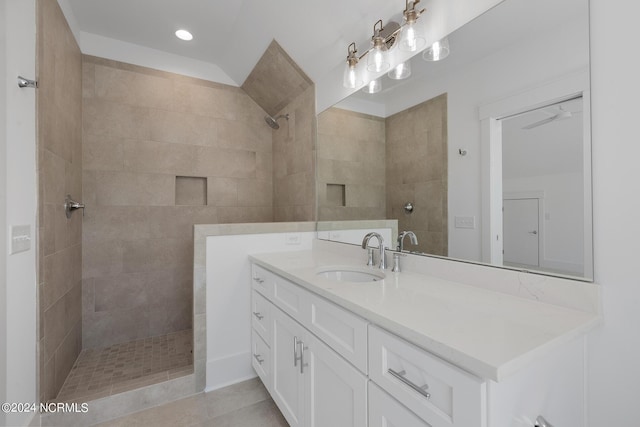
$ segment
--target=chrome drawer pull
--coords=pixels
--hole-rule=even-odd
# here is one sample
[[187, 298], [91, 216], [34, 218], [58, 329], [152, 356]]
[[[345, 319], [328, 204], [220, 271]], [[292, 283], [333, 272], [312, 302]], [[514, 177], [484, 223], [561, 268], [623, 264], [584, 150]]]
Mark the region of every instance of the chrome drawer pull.
[[258, 277], [255, 277], [252, 279], [258, 283], [262, 284], [264, 281], [265, 280]]
[[258, 320], [262, 320], [264, 317], [265, 316], [260, 314], [262, 313], [258, 312], [253, 312], [253, 314]]
[[409, 380], [405, 377], [406, 371], [404, 370], [397, 372], [390, 368], [389, 367], [388, 373], [415, 391], [422, 395], [427, 399], [430, 399], [431, 394], [426, 391], [429, 387], [427, 383], [422, 386], [418, 386]]
[[264, 361], [265, 360], [261, 358], [259, 354], [255, 354], [253, 355], [257, 362], [261, 365]]
[[298, 359], [297, 349], [298, 351], [298, 340], [297, 336], [294, 336], [293, 350], [294, 368], [295, 366], [296, 368], [299, 357]]

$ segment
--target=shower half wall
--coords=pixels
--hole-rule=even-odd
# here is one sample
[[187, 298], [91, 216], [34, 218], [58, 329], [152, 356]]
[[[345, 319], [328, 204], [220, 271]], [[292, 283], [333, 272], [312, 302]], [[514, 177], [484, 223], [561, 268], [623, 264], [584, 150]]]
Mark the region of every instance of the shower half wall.
[[83, 63], [83, 201], [87, 206], [83, 227], [83, 348], [93, 348], [190, 329], [192, 325], [193, 224], [206, 223], [273, 222], [272, 129], [264, 123], [265, 112], [242, 89], [85, 55]]

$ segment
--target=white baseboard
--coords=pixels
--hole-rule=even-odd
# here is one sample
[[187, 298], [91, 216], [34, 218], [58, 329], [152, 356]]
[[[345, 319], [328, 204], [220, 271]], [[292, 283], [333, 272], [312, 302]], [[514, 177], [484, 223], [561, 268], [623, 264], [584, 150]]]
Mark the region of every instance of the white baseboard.
[[206, 383], [205, 392], [211, 391], [246, 380], [253, 378], [257, 376], [251, 365], [251, 352], [244, 352], [213, 360], [208, 360], [206, 368]]

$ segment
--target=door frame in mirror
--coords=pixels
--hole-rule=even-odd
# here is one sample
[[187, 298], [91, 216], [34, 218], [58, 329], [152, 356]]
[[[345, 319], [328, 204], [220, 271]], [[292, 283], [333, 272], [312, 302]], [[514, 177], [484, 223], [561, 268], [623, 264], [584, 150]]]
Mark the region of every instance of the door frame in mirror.
[[502, 124], [501, 119], [541, 107], [581, 96], [583, 101], [583, 171], [584, 193], [583, 201], [584, 215], [584, 247], [583, 251], [584, 271], [583, 280], [593, 281], [593, 229], [592, 206], [591, 141], [590, 81], [588, 68], [550, 82], [517, 93], [494, 102], [483, 105], [479, 108], [479, 117], [481, 125], [481, 183], [482, 205], [482, 262], [503, 266], [502, 251], [503, 247], [502, 230]]

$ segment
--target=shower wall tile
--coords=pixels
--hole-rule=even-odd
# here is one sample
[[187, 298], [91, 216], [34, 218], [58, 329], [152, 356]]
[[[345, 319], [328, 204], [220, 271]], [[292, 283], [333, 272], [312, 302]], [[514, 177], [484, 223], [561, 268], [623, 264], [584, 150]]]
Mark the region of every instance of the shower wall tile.
[[175, 175], [124, 172], [96, 171], [95, 191], [96, 207], [103, 206], [175, 206]]
[[[444, 94], [396, 114], [386, 119], [386, 146], [387, 212], [388, 218], [399, 218], [399, 230], [413, 230], [417, 234], [419, 242], [417, 250], [432, 254], [447, 256], [448, 251], [447, 242], [447, 153], [447, 95]], [[411, 200], [416, 208], [411, 215], [404, 215], [403, 204]]]
[[165, 109], [169, 109], [172, 102], [172, 93], [173, 87], [172, 82], [164, 78], [146, 75], [142, 75], [138, 73], [101, 65], [94, 65], [94, 79], [93, 84], [95, 97], [104, 100], [127, 105]]
[[[208, 205], [213, 206], [238, 206], [238, 179], [215, 177], [209, 177], [207, 183], [208, 196], [207, 197]], [[272, 182], [268, 183], [272, 186]]]
[[315, 86], [311, 85], [276, 114], [289, 114], [289, 120], [281, 120], [280, 129], [272, 131], [273, 139], [273, 175], [274, 217], [276, 221], [310, 221], [315, 220], [316, 193], [315, 175], [316, 126], [315, 103]]
[[83, 140], [83, 168], [92, 170], [120, 171], [124, 169], [124, 147], [125, 139], [118, 137], [114, 137], [85, 134]]
[[154, 141], [170, 143], [175, 144], [205, 146], [216, 146], [218, 138], [218, 126], [225, 124], [225, 120], [218, 121], [206, 116], [181, 112], [151, 109], [149, 115], [150, 135], [150, 139]]
[[[331, 108], [318, 115], [318, 181], [317, 185], [319, 209], [318, 218], [324, 220], [386, 219], [385, 180], [385, 120], [382, 118], [335, 108]], [[346, 206], [341, 207], [331, 206], [326, 197], [326, 184], [340, 184], [345, 186]]]
[[[83, 347], [92, 348], [192, 328], [193, 258], [193, 225], [224, 222], [267, 222], [273, 220], [272, 179], [272, 131], [264, 122], [265, 112], [242, 89], [95, 57], [83, 56], [83, 198], [87, 206], [83, 224]], [[176, 206], [176, 176], [206, 178], [207, 204]]]

